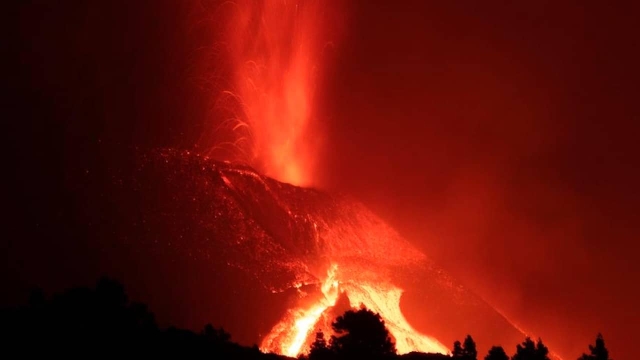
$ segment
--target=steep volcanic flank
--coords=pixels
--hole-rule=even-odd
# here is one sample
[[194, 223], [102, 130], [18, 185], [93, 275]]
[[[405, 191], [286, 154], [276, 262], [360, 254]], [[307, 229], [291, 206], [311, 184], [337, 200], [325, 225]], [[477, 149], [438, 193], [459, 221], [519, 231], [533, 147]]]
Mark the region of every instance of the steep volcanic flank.
[[[395, 339], [400, 352], [420, 351], [447, 352], [446, 344], [472, 333], [482, 349], [494, 344], [515, 344], [522, 340], [523, 334], [490, 306], [450, 278], [424, 255], [361, 204], [349, 198], [285, 184], [261, 175], [249, 167], [214, 161], [188, 152], [159, 151], [143, 156], [131, 183], [120, 182], [121, 195], [138, 204], [134, 209], [123, 209], [123, 216], [135, 219], [128, 229], [114, 230], [120, 239], [141, 245], [149, 262], [172, 261], [178, 274], [162, 275], [195, 285], [181, 287], [197, 294], [189, 316], [224, 325], [239, 341], [259, 343], [264, 350], [293, 355], [304, 350], [315, 330], [321, 328], [327, 331], [328, 322], [337, 311], [332, 306], [365, 306], [381, 314]], [[216, 311], [207, 310], [206, 302], [215, 303]], [[402, 312], [413, 315], [407, 320]], [[193, 298], [186, 294], [175, 295]]]

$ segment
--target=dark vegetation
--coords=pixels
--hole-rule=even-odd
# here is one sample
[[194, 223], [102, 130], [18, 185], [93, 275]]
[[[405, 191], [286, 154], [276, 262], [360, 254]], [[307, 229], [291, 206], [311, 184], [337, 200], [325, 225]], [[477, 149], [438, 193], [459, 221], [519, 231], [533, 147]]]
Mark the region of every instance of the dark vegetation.
[[[234, 343], [230, 334], [209, 324], [199, 332], [174, 328], [162, 329], [156, 324], [154, 316], [144, 304], [129, 301], [122, 285], [112, 280], [104, 278], [99, 280], [95, 288], [74, 288], [48, 298], [40, 291], [33, 291], [27, 304], [20, 307], [0, 310], [1, 353], [5, 357], [14, 354], [22, 358], [39, 355], [89, 358], [107, 356], [177, 356], [183, 358], [250, 359], [287, 359], [283, 356], [262, 353], [257, 346], [247, 347]], [[332, 323], [333, 335], [328, 338], [322, 332], [318, 332], [309, 353], [299, 357], [306, 360], [357, 359], [446, 360], [479, 360], [474, 340], [468, 334], [463, 342], [455, 341], [450, 355], [415, 353], [397, 355], [394, 342], [380, 316], [367, 309], [357, 309], [349, 310]], [[502, 347], [493, 346], [483, 360], [550, 360], [549, 351], [539, 338], [536, 342], [527, 337], [522, 343], [517, 345], [515, 352], [510, 358]], [[603, 338], [599, 333], [594, 345], [589, 345], [589, 352], [576, 360], [610, 360]]]

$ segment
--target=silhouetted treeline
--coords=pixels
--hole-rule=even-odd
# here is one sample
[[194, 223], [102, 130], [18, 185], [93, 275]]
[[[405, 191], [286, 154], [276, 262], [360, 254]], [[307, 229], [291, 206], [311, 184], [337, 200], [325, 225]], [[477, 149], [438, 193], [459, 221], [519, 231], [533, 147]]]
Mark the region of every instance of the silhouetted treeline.
[[[0, 310], [0, 353], [5, 357], [55, 356], [92, 358], [108, 355], [122, 357], [133, 355], [144, 356], [176, 356], [182, 358], [209, 357], [219, 359], [286, 359], [284, 356], [262, 353], [257, 346], [245, 347], [232, 342], [231, 334], [207, 324], [201, 332], [174, 328], [160, 329], [157, 325], [154, 316], [144, 304], [129, 301], [122, 285], [112, 280], [104, 278], [99, 280], [95, 288], [74, 288], [48, 298], [40, 291], [33, 291], [26, 306]], [[479, 360], [474, 339], [468, 334], [463, 342], [455, 341], [450, 355], [417, 353], [398, 355], [393, 340], [380, 316], [362, 307], [358, 310], [349, 310], [332, 323], [332, 335], [327, 339], [322, 332], [318, 332], [308, 354], [300, 355], [300, 359], [317, 360], [375, 359], [428, 360]], [[539, 338], [536, 342], [527, 337], [522, 343], [517, 345], [515, 353], [510, 357], [501, 346], [493, 346], [481, 360], [550, 360], [548, 349]], [[589, 354], [584, 354], [577, 360], [610, 360], [603, 338], [599, 333], [594, 345], [589, 345]]]
[[2, 358], [28, 358], [32, 356], [54, 356], [91, 358], [107, 356], [127, 357], [131, 355], [146, 356], [170, 356], [180, 358], [206, 357], [220, 359], [279, 359], [284, 357], [271, 354], [264, 354], [256, 347], [244, 347], [230, 341], [230, 335], [223, 330], [207, 325], [200, 333], [176, 328], [160, 329], [156, 323], [154, 316], [144, 304], [129, 302], [122, 285], [109, 279], [100, 279], [94, 289], [88, 288], [74, 288], [47, 299], [41, 291], [33, 291], [27, 305], [16, 308], [4, 309], [0, 312]]
[[[356, 359], [360, 358], [373, 359], [436, 360], [452, 359], [459, 360], [479, 360], [475, 342], [471, 336], [467, 335], [463, 342], [457, 341], [453, 342], [453, 349], [449, 355], [414, 352], [397, 356], [395, 346], [381, 316], [363, 308], [359, 310], [351, 310], [336, 319], [332, 324], [332, 329], [335, 334], [327, 341], [323, 333], [318, 332], [308, 355], [308, 360]], [[535, 342], [527, 336], [522, 343], [517, 345], [515, 354], [510, 358], [501, 346], [492, 346], [483, 360], [550, 360], [548, 348], [544, 345], [541, 339]], [[598, 334], [595, 346], [589, 346], [590, 354], [584, 354], [577, 360], [610, 360], [602, 335]]]

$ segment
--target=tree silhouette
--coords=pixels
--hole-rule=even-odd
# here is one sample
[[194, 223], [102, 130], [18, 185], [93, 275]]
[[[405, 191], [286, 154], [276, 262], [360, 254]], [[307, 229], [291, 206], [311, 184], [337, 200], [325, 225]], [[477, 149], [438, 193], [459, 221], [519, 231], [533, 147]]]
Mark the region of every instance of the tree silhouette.
[[455, 341], [451, 357], [454, 359], [467, 360], [477, 360], [477, 351], [475, 342], [470, 335], [467, 335], [462, 345], [459, 341]]
[[509, 357], [501, 346], [493, 346], [488, 352], [487, 356], [485, 356], [484, 360], [509, 360]]
[[608, 351], [605, 345], [604, 340], [602, 334], [598, 334], [594, 345], [589, 345], [590, 355], [584, 354], [577, 360], [610, 360]]
[[468, 360], [477, 360], [477, 351], [475, 342], [470, 335], [469, 336], [468, 334], [463, 343], [465, 359]]
[[343, 315], [339, 317], [332, 323], [332, 327], [337, 336], [332, 336], [330, 348], [336, 354], [341, 357], [350, 358], [382, 358], [392, 356], [396, 354], [395, 344], [391, 339], [388, 331], [380, 315], [364, 308], [356, 311], [350, 310]]
[[311, 345], [308, 358], [311, 360], [324, 360], [333, 358], [333, 353], [329, 347], [329, 346], [322, 331], [316, 332], [316, 337], [314, 341]]
[[548, 356], [549, 351], [547, 347], [543, 344], [541, 338], [535, 344], [531, 338], [527, 337], [522, 344], [518, 344], [516, 350], [516, 354], [512, 358], [512, 360], [550, 360]]
[[[101, 278], [94, 288], [78, 287], [48, 297], [40, 290], [33, 290], [26, 305], [13, 308], [0, 308], [0, 338], [3, 342], [3, 351], [7, 353], [19, 353], [24, 357], [93, 357], [97, 354], [114, 357], [126, 354], [131, 356], [193, 358], [209, 357], [223, 359], [240, 358], [250, 360], [287, 360], [285, 356], [262, 353], [257, 346], [247, 347], [231, 342], [231, 335], [221, 328], [217, 329], [208, 323], [199, 333], [173, 327], [161, 330], [157, 325], [153, 313], [143, 304], [130, 302], [122, 284], [107, 278]], [[364, 308], [358, 310], [348, 310], [331, 324], [335, 334], [328, 343], [322, 331], [318, 332], [308, 354], [299, 358], [309, 360], [358, 359], [439, 360], [477, 360], [477, 347], [471, 336], [467, 335], [463, 342], [455, 341], [451, 355], [414, 352], [397, 356], [395, 345], [380, 315]], [[511, 360], [549, 360], [549, 351], [540, 338], [536, 343], [529, 336], [518, 346]], [[594, 345], [589, 345], [589, 354], [584, 354], [576, 360], [611, 360], [602, 335], [598, 334]], [[499, 346], [493, 346], [483, 360], [510, 360], [503, 348]]]
[[33, 291], [26, 305], [14, 307], [0, 308], [0, 336], [3, 354], [17, 354], [22, 358], [52, 358], [56, 357], [77, 358], [111, 358], [124, 357], [159, 358], [178, 358], [182, 359], [199, 358], [264, 360], [287, 360], [284, 356], [262, 353], [257, 346], [250, 348], [231, 342], [229, 334], [221, 328], [217, 329], [208, 323], [200, 333], [178, 328], [160, 329], [156, 324], [154, 316], [144, 304], [130, 302], [122, 284], [107, 278], [101, 278], [94, 287], [76, 287], [48, 297], [40, 290]]
[[452, 352], [451, 357], [454, 358], [461, 358], [464, 350], [463, 351], [462, 345], [460, 341], [456, 340], [454, 343]]

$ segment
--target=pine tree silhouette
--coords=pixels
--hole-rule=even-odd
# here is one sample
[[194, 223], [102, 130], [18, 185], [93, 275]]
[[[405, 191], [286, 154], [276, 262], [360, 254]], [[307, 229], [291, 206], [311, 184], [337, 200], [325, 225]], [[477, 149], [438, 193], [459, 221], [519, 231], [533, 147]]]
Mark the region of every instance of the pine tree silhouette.
[[460, 341], [456, 340], [453, 345], [453, 348], [451, 356], [454, 359], [458, 359], [462, 358], [463, 354], [463, 349]]
[[395, 345], [390, 336], [380, 315], [364, 308], [356, 311], [350, 310], [343, 315], [337, 318], [332, 324], [333, 329], [337, 336], [332, 336], [330, 348], [336, 354], [341, 357], [350, 358], [368, 358], [370, 359], [390, 357], [396, 354], [396, 350]]
[[596, 338], [595, 345], [589, 345], [590, 355], [584, 354], [577, 360], [610, 360], [608, 351], [605, 345], [604, 340], [602, 334], [599, 333]]
[[477, 351], [475, 342], [470, 335], [467, 335], [462, 345], [459, 341], [455, 341], [454, 346], [451, 357], [454, 359], [467, 360], [477, 360]]
[[322, 331], [316, 333], [315, 341], [311, 345], [308, 357], [311, 360], [325, 360], [333, 358], [333, 353], [329, 347], [329, 346]]
[[535, 344], [531, 338], [527, 337], [522, 344], [517, 345], [516, 354], [512, 358], [512, 360], [550, 360], [548, 356], [549, 352], [548, 348], [543, 344], [541, 338]]
[[488, 352], [487, 356], [485, 356], [484, 360], [509, 360], [509, 357], [501, 346], [493, 346]]

